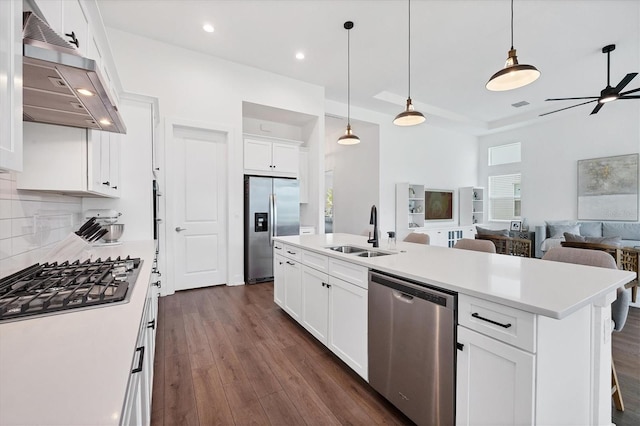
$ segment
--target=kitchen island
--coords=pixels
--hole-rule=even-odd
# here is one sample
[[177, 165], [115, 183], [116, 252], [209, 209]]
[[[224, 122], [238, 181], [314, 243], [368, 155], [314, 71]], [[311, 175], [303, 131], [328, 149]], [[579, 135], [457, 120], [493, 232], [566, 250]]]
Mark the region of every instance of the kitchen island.
[[[367, 285], [361, 271], [374, 270], [457, 293], [458, 297], [457, 343], [463, 348], [457, 352], [456, 424], [492, 423], [523, 424], [611, 424], [610, 370], [611, 360], [611, 320], [610, 305], [616, 296], [616, 289], [635, 278], [628, 272], [548, 261], [399, 242], [394, 250], [389, 250], [383, 240], [379, 249], [373, 249], [365, 237], [345, 234], [328, 234], [276, 237], [274, 300], [359, 374], [367, 380], [367, 312], [365, 304]], [[316, 306], [320, 297], [313, 282], [331, 288], [329, 301], [337, 285], [341, 293], [360, 296], [349, 298], [354, 305], [345, 313], [331, 311], [345, 301], [330, 302], [326, 319], [319, 316]], [[391, 253], [383, 256], [361, 257], [328, 249], [336, 246], [354, 246]], [[478, 316], [494, 318], [496, 325], [478, 320]], [[322, 321], [328, 324], [326, 332]]]
[[[71, 310], [58, 314], [0, 324], [0, 425], [34, 424], [87, 425], [91, 424], [120, 425], [134, 362], [139, 331], [147, 299], [155, 250], [154, 241], [140, 241], [108, 246], [94, 246], [90, 251], [91, 259], [123, 256], [139, 257], [143, 262], [128, 303], [102, 306], [85, 310]], [[147, 353], [147, 357], [152, 358], [153, 353]]]

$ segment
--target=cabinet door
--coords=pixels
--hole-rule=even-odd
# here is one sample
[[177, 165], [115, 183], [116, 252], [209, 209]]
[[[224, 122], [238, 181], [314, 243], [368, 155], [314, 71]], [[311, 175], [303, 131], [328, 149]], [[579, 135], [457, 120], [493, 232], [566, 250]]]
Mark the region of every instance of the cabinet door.
[[16, 0], [0, 1], [0, 170], [22, 171], [23, 167], [22, 122], [22, 39], [21, 35], [22, 29], [22, 2]]
[[102, 132], [97, 130], [88, 130], [88, 187], [89, 191], [101, 192], [103, 190], [102, 185], [102, 174], [101, 172], [102, 164], [101, 160], [102, 156]]
[[62, 24], [62, 0], [36, 0], [36, 3], [42, 14], [41, 18], [45, 19], [50, 27], [59, 34], [62, 34], [63, 29]]
[[[88, 20], [80, 4], [77, 0], [64, 0], [62, 7], [63, 10], [62, 35], [68, 42], [72, 43], [72, 37], [66, 35], [74, 33], [78, 43], [77, 48], [78, 53], [83, 56], [87, 55], [89, 44], [89, 29]], [[76, 46], [73, 42], [72, 45]]]
[[110, 192], [111, 196], [117, 196], [120, 192], [120, 158], [121, 136], [120, 134], [112, 133], [108, 133], [110, 141], [109, 146], [109, 170]]
[[274, 257], [274, 302], [281, 307], [284, 308], [285, 282], [285, 263], [286, 259], [282, 255], [276, 254]]
[[464, 346], [457, 353], [457, 382], [456, 425], [487, 424], [519, 425], [534, 424], [534, 355], [462, 327], [458, 325], [458, 342]]
[[277, 173], [285, 173], [294, 176], [298, 176], [299, 156], [299, 148], [294, 145], [276, 143], [272, 143], [272, 170]]
[[284, 301], [284, 308], [296, 321], [300, 322], [301, 320], [302, 307], [301, 266], [299, 263], [286, 259], [284, 267], [285, 282]]
[[321, 342], [326, 345], [327, 344], [328, 318], [329, 291], [327, 274], [304, 265], [302, 267], [302, 325], [315, 337]]
[[305, 149], [299, 149], [299, 171], [298, 175], [299, 181], [299, 203], [308, 203], [309, 169], [308, 171], [309, 165], [308, 158], [309, 152]]
[[367, 345], [368, 339], [367, 332], [368, 292], [364, 289], [334, 277], [330, 275], [329, 280], [330, 287], [329, 298], [329, 330], [328, 334], [329, 342], [328, 347], [350, 367], [366, 380], [368, 380], [368, 350]]
[[270, 142], [245, 139], [244, 144], [244, 168], [250, 170], [263, 171], [272, 172], [272, 143]]

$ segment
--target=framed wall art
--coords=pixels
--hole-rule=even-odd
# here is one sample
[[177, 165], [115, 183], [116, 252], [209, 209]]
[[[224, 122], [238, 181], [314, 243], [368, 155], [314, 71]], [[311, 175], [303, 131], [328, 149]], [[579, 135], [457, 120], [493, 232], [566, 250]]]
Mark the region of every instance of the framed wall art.
[[578, 161], [578, 219], [583, 220], [605, 220], [638, 221], [638, 174], [639, 154], [634, 154], [581, 160]]

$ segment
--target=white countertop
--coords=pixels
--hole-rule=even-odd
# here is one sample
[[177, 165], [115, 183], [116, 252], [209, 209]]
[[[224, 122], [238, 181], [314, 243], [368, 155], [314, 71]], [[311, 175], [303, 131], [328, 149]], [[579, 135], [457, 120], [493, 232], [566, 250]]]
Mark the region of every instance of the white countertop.
[[37, 424], [75, 425], [119, 424], [136, 344], [136, 340], [145, 302], [155, 250], [154, 241], [136, 242], [126, 242], [121, 245], [92, 248], [93, 258], [124, 256], [139, 257], [144, 260], [129, 303], [80, 311], [71, 311], [61, 314], [0, 324], [0, 425]]
[[[631, 272], [496, 254], [402, 242], [398, 242], [394, 255], [366, 258], [328, 250], [327, 246], [352, 245], [372, 249], [372, 245], [366, 243], [367, 237], [347, 234], [321, 234], [281, 237], [275, 239], [309, 250], [410, 279], [549, 317], [559, 319], [563, 318], [630, 281], [635, 278], [635, 273]], [[386, 238], [381, 238], [379, 250], [388, 251]]]

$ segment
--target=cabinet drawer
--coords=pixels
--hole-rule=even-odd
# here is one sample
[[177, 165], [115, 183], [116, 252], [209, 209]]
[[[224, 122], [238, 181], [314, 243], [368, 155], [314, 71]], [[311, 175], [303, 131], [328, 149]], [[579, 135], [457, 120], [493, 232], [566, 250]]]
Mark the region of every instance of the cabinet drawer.
[[291, 245], [285, 244], [283, 249], [284, 253], [282, 254], [288, 258], [299, 261], [301, 260], [301, 253], [303, 250]]
[[329, 275], [339, 278], [365, 289], [368, 289], [368, 268], [351, 263], [331, 258], [329, 260]]
[[305, 265], [320, 271], [323, 272], [328, 273], [329, 269], [329, 261], [327, 256], [319, 254], [305, 250], [301, 250], [301, 262]]
[[280, 241], [274, 241], [274, 253], [284, 255], [285, 253], [284, 247], [285, 247], [284, 243]]
[[536, 353], [536, 324], [535, 315], [530, 313], [474, 297], [460, 294], [458, 301], [458, 320], [460, 325], [533, 353]]

